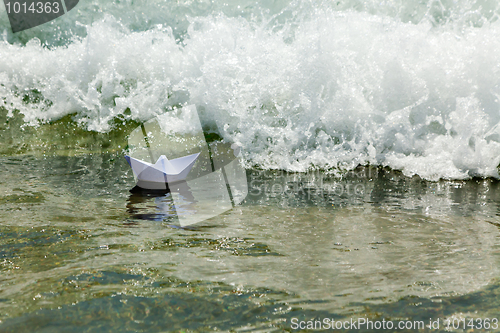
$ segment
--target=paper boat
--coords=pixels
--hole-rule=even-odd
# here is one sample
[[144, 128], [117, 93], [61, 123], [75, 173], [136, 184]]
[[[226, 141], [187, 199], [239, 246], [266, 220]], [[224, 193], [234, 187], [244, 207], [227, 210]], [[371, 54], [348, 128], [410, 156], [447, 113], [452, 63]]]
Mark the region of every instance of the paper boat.
[[161, 155], [155, 164], [150, 163], [128, 156], [125, 157], [132, 169], [137, 180], [137, 186], [145, 189], [162, 190], [168, 189], [168, 183], [172, 183], [181, 181], [185, 179], [191, 170], [197, 159], [200, 153], [189, 155], [171, 160], [168, 160], [165, 155]]

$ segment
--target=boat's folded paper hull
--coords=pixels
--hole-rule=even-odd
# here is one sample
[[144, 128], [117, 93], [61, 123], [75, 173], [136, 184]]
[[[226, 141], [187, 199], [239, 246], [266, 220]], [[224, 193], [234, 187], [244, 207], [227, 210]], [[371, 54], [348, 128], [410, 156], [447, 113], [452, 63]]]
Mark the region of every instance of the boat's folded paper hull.
[[200, 154], [194, 154], [171, 160], [162, 155], [155, 164], [153, 164], [128, 156], [125, 157], [133, 170], [137, 185], [138, 186], [144, 189], [159, 190], [168, 190], [168, 183], [174, 183], [185, 180]]

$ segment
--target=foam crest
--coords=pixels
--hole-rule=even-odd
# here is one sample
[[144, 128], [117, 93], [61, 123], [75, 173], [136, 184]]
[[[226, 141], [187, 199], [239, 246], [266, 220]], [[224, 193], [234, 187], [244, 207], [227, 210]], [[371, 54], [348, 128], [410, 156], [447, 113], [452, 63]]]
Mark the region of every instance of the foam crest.
[[244, 147], [245, 157], [249, 165], [293, 171], [351, 169], [360, 164], [383, 165], [432, 180], [442, 178], [499, 177], [497, 167], [500, 162], [500, 104], [500, 62], [497, 52], [500, 48], [500, 27], [496, 19], [496, 6], [478, 1], [462, 1], [464, 6], [447, 7], [440, 2], [430, 1], [423, 8], [416, 3], [397, 6], [391, 1], [379, 7], [367, 1], [362, 8], [348, 1], [338, 2], [336, 6], [300, 1], [268, 8], [258, 3], [253, 7], [248, 4], [240, 9], [245, 14], [238, 17], [236, 1], [227, 12], [212, 7], [202, 15], [185, 17], [182, 34], [176, 25], [156, 24], [133, 29], [129, 20], [119, 21], [111, 14], [84, 25], [85, 33], [63, 46], [44, 47], [45, 42], [33, 37], [25, 44], [0, 43], [0, 95], [9, 114], [19, 109], [27, 123], [33, 125], [72, 114], [74, 119], [90, 130], [107, 132], [116, 117], [144, 121], [184, 103], [197, 104], [205, 130], [216, 130], [224, 137]]

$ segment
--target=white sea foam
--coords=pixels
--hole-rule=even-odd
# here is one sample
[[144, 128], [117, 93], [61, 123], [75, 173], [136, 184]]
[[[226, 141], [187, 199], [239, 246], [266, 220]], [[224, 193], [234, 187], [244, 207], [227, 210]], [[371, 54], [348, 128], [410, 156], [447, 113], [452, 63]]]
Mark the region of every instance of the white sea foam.
[[[141, 13], [142, 21], [132, 14], [142, 2], [135, 2], [125, 17], [126, 3], [114, 8], [103, 3], [104, 12], [92, 18], [84, 16], [85, 5], [71, 17], [69, 12], [61, 25], [67, 32], [74, 26], [75, 38], [62, 41], [59, 35], [50, 40], [48, 32], [57, 22], [23, 36], [28, 42], [23, 45], [21, 37], [5, 34], [5, 42], [0, 42], [0, 96], [10, 113], [17, 108], [30, 124], [59, 118], [68, 114], [75, 114], [74, 119], [90, 130], [109, 131], [112, 119], [119, 115], [144, 121], [181, 103], [197, 104], [204, 127], [218, 130], [222, 136], [243, 146], [248, 163], [265, 168], [305, 171], [311, 168], [352, 168], [359, 164], [383, 165], [432, 180], [442, 178], [463, 179], [475, 176], [500, 178], [496, 167], [500, 164], [500, 56], [500, 24], [496, 19], [496, 7], [485, 1], [464, 1], [447, 7], [438, 1], [428, 1], [425, 6], [409, 1], [402, 5], [366, 1], [362, 7], [344, 0], [335, 6], [306, 1], [290, 3], [274, 2], [273, 6], [250, 2], [232, 2], [229, 9], [212, 4], [203, 9], [202, 2], [184, 2], [166, 15], [163, 23], [158, 1], [149, 3]], [[71, 22], [72, 17], [81, 18], [82, 23]]]

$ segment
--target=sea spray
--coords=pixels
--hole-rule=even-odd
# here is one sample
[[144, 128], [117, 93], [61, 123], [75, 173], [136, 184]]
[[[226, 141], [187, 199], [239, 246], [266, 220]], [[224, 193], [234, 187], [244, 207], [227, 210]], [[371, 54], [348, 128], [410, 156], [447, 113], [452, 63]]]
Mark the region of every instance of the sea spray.
[[[352, 169], [360, 164], [381, 165], [432, 180], [442, 178], [499, 177], [497, 167], [500, 161], [500, 97], [500, 29], [497, 4], [490, 1], [437, 1], [396, 3], [367, 1], [362, 4], [348, 1], [328, 2], [297, 1], [266, 4], [246, 1], [232, 2], [226, 6], [201, 2], [94, 2], [52, 22], [19, 34], [4, 33], [4, 42], [0, 43], [0, 102], [9, 117], [18, 111], [29, 125], [56, 120], [68, 115], [88, 131], [109, 132], [118, 119], [142, 122], [185, 103], [196, 104], [205, 128], [243, 146], [247, 163], [266, 169], [281, 169], [291, 171]], [[8, 28], [3, 17], [0, 26]]]

